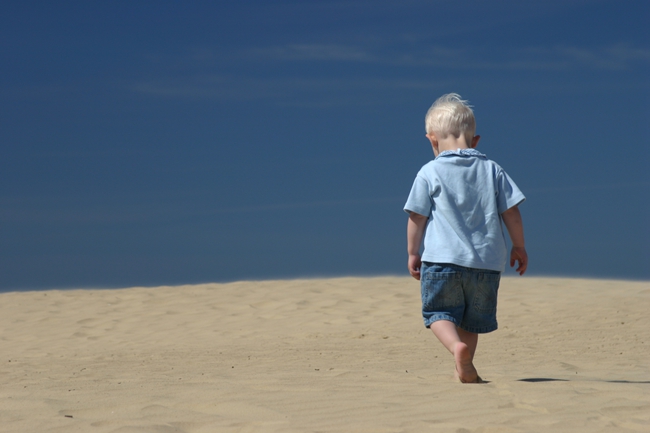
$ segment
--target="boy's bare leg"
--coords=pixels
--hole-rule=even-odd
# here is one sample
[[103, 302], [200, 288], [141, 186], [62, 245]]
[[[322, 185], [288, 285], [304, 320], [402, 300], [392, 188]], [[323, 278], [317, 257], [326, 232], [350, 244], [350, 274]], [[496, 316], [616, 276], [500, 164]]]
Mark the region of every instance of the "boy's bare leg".
[[457, 327], [457, 330], [460, 340], [465, 343], [468, 347], [471, 353], [472, 359], [473, 360], [476, 350], [478, 339], [479, 334], [469, 332]]
[[443, 320], [439, 320], [431, 324], [430, 328], [443, 345], [447, 348], [454, 357], [456, 366], [456, 371], [459, 378], [462, 382], [471, 383], [477, 381], [478, 375], [473, 363], [473, 359], [478, 340], [478, 334], [470, 333], [459, 328], [451, 321]]

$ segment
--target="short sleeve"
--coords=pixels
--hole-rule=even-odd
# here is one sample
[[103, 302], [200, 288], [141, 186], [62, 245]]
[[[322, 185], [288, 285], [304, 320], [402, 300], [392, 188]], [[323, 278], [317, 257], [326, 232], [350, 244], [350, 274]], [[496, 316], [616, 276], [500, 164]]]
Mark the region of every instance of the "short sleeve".
[[430, 187], [426, 179], [419, 175], [415, 179], [406, 203], [403, 210], [408, 213], [413, 212], [428, 217], [430, 216], [432, 204], [430, 194]]
[[506, 172], [500, 169], [497, 175], [497, 205], [499, 214], [501, 214], [507, 210], [521, 203], [525, 200], [525, 196]]

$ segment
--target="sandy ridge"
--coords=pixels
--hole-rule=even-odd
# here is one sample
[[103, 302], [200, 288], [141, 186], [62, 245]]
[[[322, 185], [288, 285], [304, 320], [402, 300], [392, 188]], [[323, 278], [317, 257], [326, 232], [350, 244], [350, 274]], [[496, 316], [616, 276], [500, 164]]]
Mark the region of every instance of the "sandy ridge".
[[407, 432], [411, 431], [494, 432], [560, 431], [585, 432], [650, 431], [650, 282], [546, 278], [504, 278], [500, 289], [499, 330], [481, 338], [475, 365], [489, 384], [476, 386], [459, 385], [451, 379], [453, 360], [420, 323], [418, 282], [404, 277], [382, 277], [246, 282], [171, 287], [56, 291], [0, 294], [0, 432], [34, 431], [159, 432], [306, 432]]

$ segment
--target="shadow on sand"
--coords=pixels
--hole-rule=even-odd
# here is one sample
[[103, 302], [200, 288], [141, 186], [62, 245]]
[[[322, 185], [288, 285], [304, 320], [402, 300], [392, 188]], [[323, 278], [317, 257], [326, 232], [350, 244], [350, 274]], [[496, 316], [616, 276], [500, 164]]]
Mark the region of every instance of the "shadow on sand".
[[[533, 383], [542, 382], [567, 382], [572, 381], [568, 379], [546, 378], [525, 378], [523, 379], [518, 379], [517, 381]], [[617, 380], [597, 380], [591, 380], [594, 381], [613, 383], [620, 383], [641, 384], [650, 384], [650, 381], [639, 381]], [[581, 380], [582, 381], [585, 379]]]

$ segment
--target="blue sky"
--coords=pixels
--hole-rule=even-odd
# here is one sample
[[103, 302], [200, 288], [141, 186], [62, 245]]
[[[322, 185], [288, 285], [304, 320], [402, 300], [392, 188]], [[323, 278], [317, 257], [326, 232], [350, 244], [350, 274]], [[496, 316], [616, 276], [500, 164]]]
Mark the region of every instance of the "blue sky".
[[650, 81], [649, 1], [526, 1], [280, 1], [187, 2], [137, 1], [125, 2], [4, 2], [0, 23], [0, 291], [68, 287], [111, 287], [318, 276], [406, 274], [405, 214], [401, 210], [417, 170], [434, 156], [424, 136], [424, 113], [442, 93], [457, 92], [474, 104], [481, 151], [502, 165], [528, 197], [522, 207], [532, 274], [637, 279], [650, 279], [650, 205], [649, 157]]

